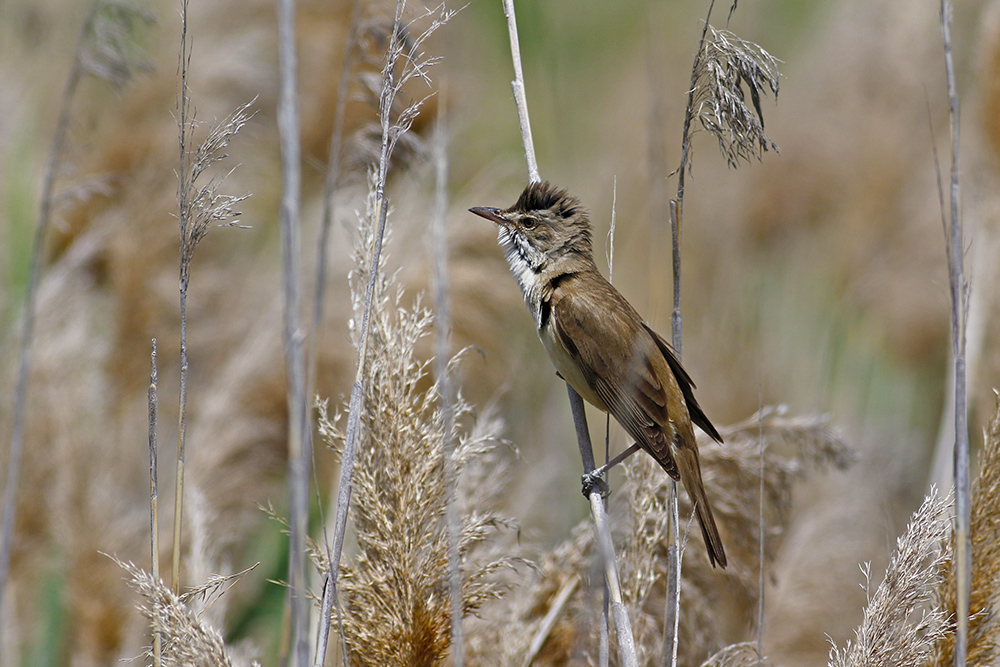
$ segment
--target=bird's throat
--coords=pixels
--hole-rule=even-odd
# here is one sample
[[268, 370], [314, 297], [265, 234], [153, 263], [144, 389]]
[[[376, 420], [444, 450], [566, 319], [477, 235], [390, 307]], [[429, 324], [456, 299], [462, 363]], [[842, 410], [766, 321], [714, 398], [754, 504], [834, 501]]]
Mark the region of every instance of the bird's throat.
[[522, 292], [523, 296], [535, 322], [536, 328], [541, 328], [541, 302], [545, 286], [542, 270], [544, 258], [531, 248], [527, 240], [504, 227], [500, 227], [498, 241], [503, 250], [511, 272]]

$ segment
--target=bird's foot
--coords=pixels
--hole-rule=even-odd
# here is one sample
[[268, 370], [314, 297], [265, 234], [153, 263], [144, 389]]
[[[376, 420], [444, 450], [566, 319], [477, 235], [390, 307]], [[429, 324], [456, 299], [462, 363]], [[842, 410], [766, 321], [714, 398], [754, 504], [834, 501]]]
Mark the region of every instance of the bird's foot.
[[605, 480], [601, 476], [602, 472], [594, 471], [582, 475], [582, 492], [585, 498], [589, 498], [592, 492], [596, 489], [599, 493], [602, 499], [607, 498], [611, 493], [610, 488]]

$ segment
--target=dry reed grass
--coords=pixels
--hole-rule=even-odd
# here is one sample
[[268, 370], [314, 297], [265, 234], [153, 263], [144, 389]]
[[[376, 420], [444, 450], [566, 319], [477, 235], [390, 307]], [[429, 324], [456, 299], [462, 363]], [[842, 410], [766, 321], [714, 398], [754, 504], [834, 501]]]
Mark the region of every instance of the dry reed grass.
[[[147, 489], [141, 449], [148, 339], [155, 334], [161, 343], [162, 387], [176, 385], [176, 335], [176, 282], [173, 177], [175, 126], [163, 111], [173, 107], [175, 44], [169, 25], [173, 6], [156, 4], [162, 22], [148, 40], [153, 71], [111, 100], [99, 91], [87, 90], [67, 170], [59, 178], [82, 196], [62, 199], [41, 294], [36, 370], [31, 380], [26, 458], [13, 567], [12, 626], [3, 629], [4, 647], [23, 646], [41, 613], [40, 584], [52, 571], [65, 578], [66, 644], [78, 665], [103, 664], [133, 654], [144, 636], [116, 567], [96, 551], [111, 551], [141, 563]], [[758, 344], [774, 332], [734, 316], [748, 309], [745, 291], [726, 295], [733, 273], [745, 278], [760, 249], [776, 249], [819, 272], [831, 270], [842, 300], [833, 305], [833, 318], [859, 310], [878, 315], [878, 326], [857, 335], [884, 341], [902, 363], [924, 369], [940, 360], [944, 328], [937, 297], [928, 294], [928, 270], [942, 266], [936, 221], [925, 220], [919, 135], [927, 125], [916, 73], [936, 71], [936, 62], [924, 57], [921, 22], [905, 1], [845, 2], [830, 6], [830, 18], [789, 72], [795, 80], [768, 126], [783, 146], [782, 158], [735, 192], [741, 209], [720, 214], [722, 196], [709, 204], [688, 201], [688, 214], [713, 219], [709, 246], [693, 224], [686, 233], [689, 285], [718, 285], [709, 299], [693, 291], [689, 319], [703, 335], [685, 354], [721, 415], [745, 414], [763, 400], [838, 395], [856, 388], [845, 370], [831, 390], [784, 336], [777, 354]], [[273, 74], [270, 3], [197, 3], [195, 21], [208, 28], [195, 61], [196, 89], [213, 91], [200, 115], [219, 116], [259, 92], [261, 113], [232, 152], [246, 168], [235, 176], [234, 190], [255, 192], [245, 216], [256, 228], [233, 250], [206, 240], [195, 271], [193, 387], [192, 442], [209, 443], [189, 466], [211, 509], [196, 529], [226, 558], [240, 563], [249, 529], [260, 520], [254, 504], [279, 494], [284, 463], [284, 387], [268, 224], [274, 202]], [[511, 376], [527, 378], [510, 392], [525, 433], [547, 420], [538, 416], [550, 375], [526, 360], [519, 374], [507, 368], [517, 341], [505, 321], [523, 308], [509, 283], [487, 232], [454, 223], [456, 339], [482, 345], [485, 361], [473, 353], [466, 366], [471, 392], [487, 393]], [[496, 623], [492, 605], [483, 606], [481, 619], [467, 619], [480, 663], [520, 664], [533, 629], [557, 594], [581, 572], [589, 579], [589, 532], [585, 528], [541, 558], [540, 573], [503, 603], [517, 623]], [[306, 1], [302, 16], [304, 139], [309, 165], [325, 156], [336, 84], [323, 73], [338, 63], [345, 8]], [[600, 161], [578, 145], [570, 152], [576, 166], [557, 166], [560, 177], [603, 190], [616, 141], [629, 163], [643, 164], [622, 134], [643, 124], [626, 119], [593, 138]], [[600, 595], [578, 604], [583, 585], [566, 607], [578, 623], [558, 620], [538, 663], [580, 659], [579, 629], [594, 621]], [[321, 394], [335, 396], [353, 372], [343, 333], [346, 316], [330, 315], [321, 347]], [[422, 206], [412, 184], [399, 202], [397, 246], [408, 248], [402, 281], [417, 287], [426, 280], [414, 252]], [[15, 78], [16, 58], [0, 64], [6, 83], [37, 98], [41, 128], [53, 103], [38, 91], [59, 89], [50, 49], [42, 48], [49, 67], [28, 66]], [[526, 542], [556, 509], [537, 490], [511, 483], [518, 491], [501, 505], [523, 504]], [[464, 156], [458, 201], [499, 188], [495, 172], [478, 172], [486, 158]], [[48, 32], [23, 31], [48, 47], [65, 37], [61, 4], [50, 1], [31, 10]], [[795, 615], [794, 621], [825, 628], [848, 613], [833, 591], [821, 606]], [[370, 136], [369, 107], [355, 82], [348, 114], [349, 133]], [[640, 218], [640, 192], [619, 198], [619, 221]], [[624, 91], [636, 87], [627, 72], [609, 100], [642, 111]], [[0, 130], [5, 148], [24, 125], [13, 112]], [[622, 235], [618, 254], [640, 259], [645, 249]], [[637, 575], [630, 585], [651, 600], [658, 586]], [[877, 416], [854, 417], [839, 404], [836, 421], [858, 425]], [[741, 606], [733, 615], [744, 624], [723, 643], [741, 636], [751, 612]], [[340, 213], [361, 204], [360, 187], [352, 188]], [[890, 440], [920, 441], [912, 427], [895, 432]], [[497, 654], [492, 634], [516, 634]], [[899, 503], [901, 484], [892, 484], [883, 503]], [[725, 183], [706, 162], [697, 177]], [[321, 179], [307, 168], [307, 198]], [[335, 287], [330, 299], [346, 305], [346, 291]], [[736, 587], [739, 599], [749, 599], [750, 582]], [[626, 266], [620, 280], [640, 292]], [[518, 438], [534, 463], [534, 441]], [[177, 408], [164, 389], [163, 414]], [[818, 502], [835, 505], [844, 489]], [[817, 519], [806, 514], [791, 518], [801, 525]], [[350, 263], [343, 252], [333, 260], [340, 268]], [[787, 312], [804, 315], [792, 300]], [[31, 27], [16, 16], [10, 25]], [[364, 172], [346, 178], [356, 185]]]
[[[916, 665], [926, 667], [945, 667], [954, 664], [956, 595], [953, 559], [955, 534], [949, 499], [932, 490], [912, 518], [904, 535], [900, 537], [883, 579], [872, 592], [870, 565], [862, 565], [868, 598], [863, 622], [843, 648], [832, 647], [830, 667], [861, 667], [867, 665]], [[1000, 570], [1000, 523], [995, 512], [1000, 496], [1000, 404], [998, 400], [995, 412], [985, 432], [984, 446], [979, 457], [979, 474], [974, 484], [971, 501], [972, 579], [969, 624], [968, 665], [994, 665], [1000, 652], [996, 607], [1000, 594], [997, 583]]]
[[[227, 577], [214, 577], [180, 595], [176, 594], [167, 586], [133, 563], [112, 559], [129, 575], [129, 584], [142, 600], [139, 609], [150, 622], [154, 631], [160, 633], [163, 639], [161, 664], [165, 667], [234, 667], [238, 665], [260, 665], [255, 661], [247, 660], [239, 651], [227, 646], [219, 630], [206, 622], [193, 603], [200, 602], [202, 608], [218, 601], [225, 591], [220, 591], [225, 585], [246, 572]], [[142, 657], [150, 657], [148, 652]]]
[[[844, 466], [852, 459], [847, 447], [822, 418], [788, 418], [773, 410], [722, 431], [726, 445], [699, 442], [704, 477], [725, 542], [732, 552], [730, 566], [720, 573], [710, 568], [699, 539], [686, 540], [682, 587], [682, 608], [679, 665], [699, 665], [721, 647], [746, 639], [746, 629], [753, 624], [758, 594], [758, 483], [761, 467], [759, 434], [764, 438], [764, 501], [768, 559], [779, 549], [781, 533], [789, 516], [792, 483], [808, 469], [829, 464]], [[586, 521], [575, 528], [571, 537], [540, 556], [537, 572], [493, 609], [483, 613], [494, 625], [475, 639], [472, 664], [520, 665], [533, 635], [560, 590], [580, 579], [536, 659], [535, 665], [596, 664], [600, 597], [600, 568], [596, 566], [592, 529]], [[635, 456], [625, 463], [626, 480], [619, 503], [612, 495], [611, 518], [616, 522], [622, 587], [635, 635], [639, 664], [662, 664], [667, 540], [665, 510], [669, 481], [647, 456]], [[692, 509], [684, 496], [681, 505], [681, 517], [689, 517]], [[732, 649], [733, 661], [742, 660], [743, 650]]]
[[854, 641], [848, 641], [843, 649], [832, 646], [830, 667], [857, 667], [881, 665], [890, 666], [923, 665], [931, 655], [935, 645], [947, 631], [947, 615], [938, 607], [927, 607], [935, 588], [942, 584], [942, 567], [946, 558], [942, 543], [949, 533], [949, 508], [953, 501], [932, 490], [912, 518], [905, 533], [900, 537], [882, 582], [872, 592], [870, 565], [862, 565], [868, 599], [863, 621], [856, 631]]
[[[974, 484], [971, 500], [970, 532], [972, 541], [972, 559], [969, 625], [968, 665], [994, 665], [1000, 655], [1000, 626], [997, 615], [997, 605], [1000, 601], [1000, 519], [997, 513], [1000, 502], [1000, 401], [985, 431], [985, 443], [979, 455], [979, 475]], [[948, 619], [948, 633], [935, 643], [933, 656], [927, 665], [942, 666], [954, 664], [954, 622], [956, 603], [956, 591], [950, 549], [945, 555], [934, 596], [934, 603]]]
[[[353, 485], [352, 522], [355, 555], [342, 564], [339, 583], [344, 599], [343, 628], [352, 665], [442, 665], [451, 644], [451, 615], [445, 462], [447, 434], [440, 394], [427, 382], [432, 360], [419, 358], [419, 341], [431, 332], [433, 316], [418, 298], [407, 308], [402, 289], [385, 269], [387, 253], [382, 254], [372, 303], [361, 431]], [[486, 601], [497, 598], [506, 587], [498, 571], [512, 568], [517, 560], [509, 551], [503, 556], [494, 545], [498, 531], [514, 525], [495, 511], [503, 494], [503, 470], [485, 466], [497, 463], [492, 451], [500, 442], [501, 421], [489, 409], [478, 418], [459, 392], [451, 409], [456, 424], [466, 424], [453, 453], [463, 509], [458, 547], [462, 565], [460, 588], [463, 614], [475, 614]], [[363, 222], [351, 280], [355, 314], [352, 329], [356, 343], [377, 219], [374, 186]], [[338, 415], [329, 418], [324, 404], [320, 410], [320, 433], [340, 453], [348, 436]], [[318, 550], [321, 573], [330, 569], [323, 550]]]
[[[177, 358], [177, 223], [173, 216], [177, 128], [173, 117], [177, 55], [175, 7], [165, 1], [148, 9], [162, 20], [144, 35], [150, 69], [112, 97], [89, 81], [83, 89], [70, 130], [71, 144], [57, 182], [58, 206], [39, 292], [38, 328], [26, 426], [27, 446], [19, 497], [8, 617], [13, 619], [5, 634], [13, 656], [31, 641], [28, 629], [39, 615], [38, 586], [55, 571], [66, 582], [63, 597], [69, 620], [65, 648], [81, 665], [105, 663], [130, 652], [142, 635], [131, 619], [129, 595], [112, 563], [96, 556], [101, 549], [142, 564], [148, 542], [136, 511], [149, 494], [135, 444], [142, 439], [139, 393], [146, 381], [149, 338], [159, 339], [161, 415], [176, 414]], [[280, 493], [284, 456], [284, 399], [280, 336], [267, 313], [280, 313], [268, 249], [273, 192], [269, 165], [276, 164], [273, 134], [274, 65], [265, 54], [235, 62], [231, 53], [266, 53], [273, 12], [266, 3], [196, 3], [192, 10], [192, 31], [199, 36], [190, 81], [200, 118], [224, 118], [231, 109], [257, 94], [260, 113], [227, 149], [233, 163], [250, 167], [229, 177], [230, 188], [256, 194], [244, 209], [246, 223], [255, 228], [221, 245], [207, 238], [193, 267], [190, 307], [191, 380], [188, 484], [202, 492], [209, 510], [203, 523], [221, 555], [240, 563], [247, 533], [262, 521], [254, 505]], [[305, 144], [312, 155], [323, 157], [331, 123], [321, 101], [338, 85], [325, 74], [345, 28], [346, 8], [315, 3], [304, 6], [303, 73], [314, 82], [303, 91]], [[346, 124], [349, 157], [368, 134], [370, 106], [356, 98], [362, 84], [356, 79], [351, 87]], [[341, 369], [351, 363], [333, 327], [321, 358], [324, 392], [340, 386]], [[363, 31], [367, 53], [378, 44], [378, 6], [371, 4]], [[176, 439], [176, 426], [161, 418], [160, 442]], [[161, 453], [161, 471], [172, 467], [172, 453]], [[315, 170], [310, 170], [306, 191], [316, 193]], [[207, 129], [199, 126], [191, 144], [198, 145]], [[356, 188], [345, 197], [345, 208], [357, 199]], [[356, 70], [362, 75], [373, 66], [363, 60]], [[172, 473], [165, 473], [160, 487], [172, 485]], [[329, 471], [329, 457], [319, 463]]]

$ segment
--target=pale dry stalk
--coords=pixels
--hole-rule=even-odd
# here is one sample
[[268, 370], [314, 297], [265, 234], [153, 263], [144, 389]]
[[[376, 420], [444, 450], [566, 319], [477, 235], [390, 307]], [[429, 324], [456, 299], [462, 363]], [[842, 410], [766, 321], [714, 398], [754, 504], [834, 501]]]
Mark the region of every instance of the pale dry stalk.
[[[588, 495], [605, 567], [606, 581], [611, 599], [612, 612], [615, 620], [621, 658], [624, 665], [637, 665], [635, 647], [628, 615], [622, 600], [607, 514], [600, 496], [600, 491], [595, 484]], [[541, 182], [532, 139], [521, 63], [515, 11], [513, 0], [502, 0], [508, 26], [515, 77], [512, 86], [529, 176], [531, 182]], [[585, 475], [595, 471], [593, 451], [587, 423], [583, 399], [568, 383], [566, 384]]]
[[952, 310], [951, 315], [952, 355], [954, 367], [954, 417], [955, 421], [954, 468], [955, 502], [955, 569], [957, 600], [957, 623], [954, 656], [956, 667], [965, 667], [968, 642], [971, 577], [971, 561], [969, 447], [966, 366], [966, 331], [969, 303], [969, 286], [965, 278], [964, 257], [966, 251], [960, 214], [959, 150], [960, 138], [959, 102], [952, 51], [951, 30], [953, 7], [950, 0], [941, 0], [940, 12], [948, 97], [951, 137], [950, 202], [948, 216], [944, 215], [942, 192], [942, 222], [944, 223]]
[[[442, 4], [425, 12], [422, 18], [431, 17], [430, 26], [413, 39], [405, 40], [402, 19], [405, 0], [397, 0], [392, 32], [386, 52], [379, 98], [379, 120], [382, 131], [379, 161], [369, 195], [374, 204], [368, 214], [376, 220], [367, 272], [367, 284], [361, 308], [356, 373], [350, 396], [346, 439], [342, 455], [333, 541], [330, 551], [329, 585], [332, 595], [338, 596], [337, 583], [352, 492], [353, 476], [362, 415], [365, 409], [364, 398], [367, 366], [369, 357], [369, 328], [386, 228], [388, 205], [385, 195], [385, 186], [392, 153], [399, 139], [409, 130], [419, 113], [425, 98], [411, 104], [394, 114], [395, 99], [405, 84], [415, 78], [430, 84], [427, 70], [440, 59], [426, 56], [420, 48], [430, 35], [455, 15]], [[349, 657], [345, 648], [345, 665]]]

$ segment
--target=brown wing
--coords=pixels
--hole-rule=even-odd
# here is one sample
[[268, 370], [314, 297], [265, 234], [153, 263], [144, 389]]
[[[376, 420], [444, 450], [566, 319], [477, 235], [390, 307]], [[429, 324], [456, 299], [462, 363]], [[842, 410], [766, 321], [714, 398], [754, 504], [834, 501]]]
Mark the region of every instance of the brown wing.
[[619, 423], [661, 466], [673, 478], [680, 479], [668, 438], [675, 435], [673, 420], [688, 419], [677, 386], [665, 387], [660, 378], [672, 378], [664, 358], [636, 312], [614, 288], [596, 273], [592, 275], [578, 273], [556, 286], [551, 298], [551, 317], [555, 335], [566, 350], [577, 359], [585, 381]]
[[675, 355], [673, 347], [656, 332], [643, 322], [644, 327], [654, 339], [670, 366], [684, 396], [686, 405], [692, 421], [717, 442], [722, 443], [723, 439], [714, 426], [709, 420], [695, 398], [693, 392], [695, 385]]
[[726, 555], [703, 484], [697, 447], [688, 406], [693, 406], [699, 425], [715, 438], [719, 436], [692, 397], [693, 384], [665, 342], [645, 325], [623, 297], [595, 271], [566, 277], [558, 282], [550, 298], [552, 334], [576, 362], [582, 379], [618, 422], [661, 466], [672, 478], [681, 480], [693, 502], [711, 563], [726, 566]]

